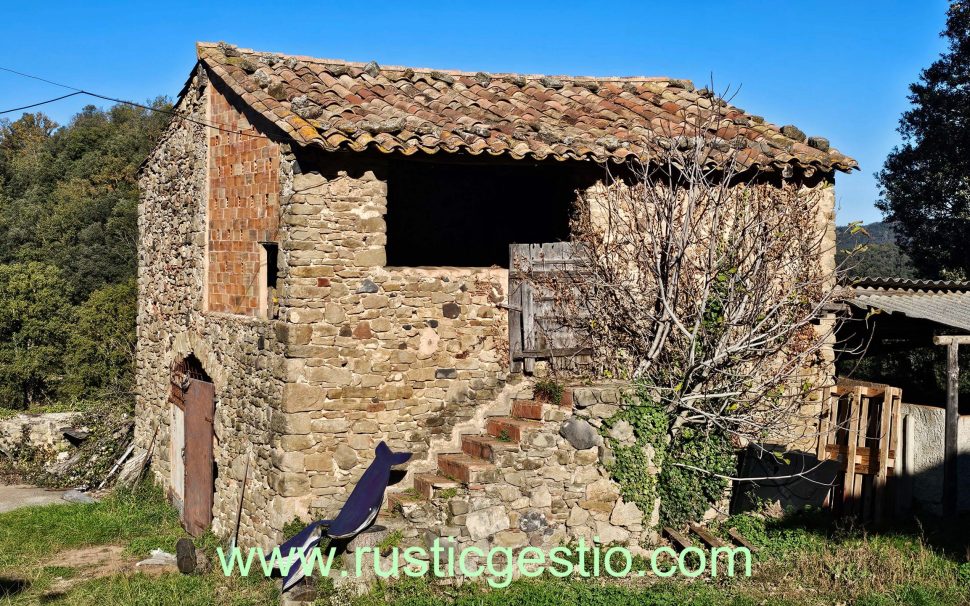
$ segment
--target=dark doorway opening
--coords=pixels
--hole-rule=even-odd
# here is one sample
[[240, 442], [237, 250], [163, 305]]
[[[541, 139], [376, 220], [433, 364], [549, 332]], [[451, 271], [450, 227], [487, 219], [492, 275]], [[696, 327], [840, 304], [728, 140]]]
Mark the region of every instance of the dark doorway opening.
[[386, 253], [388, 266], [409, 266], [508, 267], [510, 243], [549, 243], [569, 240], [569, 222], [577, 190], [591, 185], [598, 174], [595, 166], [587, 163], [506, 163], [444, 164], [437, 162], [400, 160], [391, 163], [388, 174], [387, 235]]

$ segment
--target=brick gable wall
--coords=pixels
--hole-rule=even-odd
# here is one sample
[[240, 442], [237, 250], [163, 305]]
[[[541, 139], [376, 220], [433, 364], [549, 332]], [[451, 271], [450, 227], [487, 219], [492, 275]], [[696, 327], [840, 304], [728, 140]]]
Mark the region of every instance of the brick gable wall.
[[[262, 257], [261, 242], [276, 241], [278, 237], [279, 211], [279, 173], [280, 153], [279, 146], [268, 139], [209, 129], [208, 260], [207, 280], [208, 310], [212, 311], [254, 316], [263, 316], [266, 304], [262, 297], [260, 266]], [[234, 108], [224, 96], [212, 89], [210, 111], [210, 122], [227, 130], [256, 133], [245, 116]]]

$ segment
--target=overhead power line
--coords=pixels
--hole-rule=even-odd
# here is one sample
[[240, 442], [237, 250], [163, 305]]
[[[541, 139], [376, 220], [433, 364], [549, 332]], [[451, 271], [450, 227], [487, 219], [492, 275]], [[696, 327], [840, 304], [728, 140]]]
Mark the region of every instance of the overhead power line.
[[126, 100], [119, 99], [71, 86], [31, 74], [0, 66], [0, 70], [23, 77], [32, 79], [63, 88], [74, 91], [69, 94], [21, 107], [0, 111], [0, 115], [39, 106], [77, 95], [85, 95], [150, 111], [164, 114], [179, 118], [188, 122], [215, 129], [223, 132], [257, 138], [269, 138], [264, 135], [244, 132], [225, 128], [186, 116], [174, 111], [157, 108]]
[[15, 108], [0, 111], [0, 115], [24, 110], [36, 107], [71, 97], [82, 94], [84, 93], [80, 92], [74, 92], [51, 99]]
[[29, 74], [8, 68], [0, 66], [0, 70], [15, 74], [20, 76], [37, 80], [56, 86], [79, 92], [83, 92], [81, 89], [49, 80], [39, 76]]

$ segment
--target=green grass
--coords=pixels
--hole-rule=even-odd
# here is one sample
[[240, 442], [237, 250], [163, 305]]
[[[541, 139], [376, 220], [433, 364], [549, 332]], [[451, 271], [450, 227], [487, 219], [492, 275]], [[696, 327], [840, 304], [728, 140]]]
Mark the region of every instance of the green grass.
[[[856, 606], [932, 606], [962, 606], [969, 603], [967, 592], [953, 587], [947, 590], [930, 587], [916, 582], [885, 591], [871, 592], [855, 598], [836, 592], [821, 593], [797, 586], [784, 590], [767, 590], [759, 583], [739, 582], [716, 583], [701, 581], [665, 580], [648, 584], [632, 584], [601, 580], [515, 580], [509, 587], [502, 589], [486, 589], [479, 583], [466, 583], [459, 587], [440, 585], [421, 580], [402, 580], [391, 583], [379, 583], [363, 596], [337, 598], [350, 606], [442, 606], [561, 606], [565, 604], [581, 604], [589, 606], [728, 606], [780, 606], [841, 604]], [[334, 594], [326, 594], [317, 599], [318, 606], [334, 603]]]
[[[422, 580], [403, 580], [393, 583], [376, 585], [368, 594], [350, 600], [353, 606], [383, 606], [389, 604], [397, 606], [434, 606], [446, 604], [462, 606], [559, 606], [579, 604], [593, 606], [752, 606], [761, 603], [753, 598], [726, 595], [716, 586], [670, 582], [643, 587], [635, 587], [606, 582], [550, 580], [515, 581], [506, 589], [484, 590], [480, 584], [466, 583], [459, 587], [435, 585]], [[330, 604], [333, 596], [325, 596], [316, 601], [319, 606]]]
[[125, 545], [134, 556], [144, 556], [154, 548], [162, 548], [170, 552], [174, 550], [174, 544], [184, 533], [179, 524], [177, 512], [165, 502], [159, 489], [147, 483], [130, 492], [115, 492], [97, 504], [59, 504], [40, 507], [27, 507], [0, 514], [0, 569], [30, 562], [68, 548], [110, 544]]
[[458, 489], [453, 487], [451, 488], [443, 489], [439, 492], [438, 492], [437, 496], [442, 499], [449, 499], [453, 498], [458, 495]]
[[[219, 569], [214, 550], [219, 541], [210, 534], [195, 542], [208, 553], [215, 570], [205, 575], [183, 575], [175, 572], [153, 577], [142, 573], [122, 574], [92, 578], [89, 571], [62, 565], [57, 554], [84, 547], [114, 545], [123, 547], [125, 556], [132, 559], [141, 559], [157, 547], [174, 554], [175, 542], [186, 534], [180, 527], [177, 513], [165, 500], [160, 489], [147, 482], [132, 491], [116, 491], [97, 504], [65, 504], [22, 508], [0, 514], [0, 603], [21, 604], [109, 604], [113, 606], [143, 604], [266, 604], [278, 599], [274, 583], [258, 577], [248, 579], [224, 577]], [[3, 579], [26, 583], [26, 588], [4, 598]], [[70, 579], [74, 582], [66, 592], [53, 591], [59, 579]]]
[[731, 517], [720, 525], [723, 536], [728, 528], [735, 528], [759, 547], [751, 578], [700, 578], [694, 581], [679, 579], [580, 579], [560, 580], [549, 577], [515, 581], [508, 588], [487, 590], [481, 583], [467, 582], [459, 586], [438, 584], [424, 580], [401, 580], [391, 583], [379, 583], [363, 596], [326, 594], [317, 601], [320, 605], [338, 602], [350, 606], [432, 606], [449, 604], [459, 606], [558, 606], [571, 603], [591, 606], [634, 605], [683, 605], [779, 606], [843, 604], [847, 606], [964, 606], [970, 603], [970, 531], [970, 520], [937, 528], [925, 528], [912, 524], [876, 533], [834, 522], [816, 511], [778, 521], [747, 515]]
[[[220, 579], [213, 575], [183, 575], [176, 573], [154, 576], [139, 573], [132, 575], [117, 575], [88, 581], [71, 588], [66, 594], [43, 597], [43, 604], [84, 605], [96, 604], [115, 605], [202, 605], [222, 604], [240, 606], [274, 604], [279, 600], [274, 585], [264, 582], [260, 583], [236, 578]], [[25, 596], [24, 604], [36, 603], [33, 597]]]
[[549, 402], [557, 406], [561, 404], [564, 391], [564, 385], [552, 378], [536, 380], [533, 391], [535, 400], [540, 401]]
[[378, 543], [377, 548], [382, 554], [391, 549], [399, 546], [404, 538], [403, 533], [399, 530], [394, 530], [386, 537]]
[[[728, 518], [719, 529], [735, 528], [760, 547], [751, 578], [686, 580], [680, 579], [553, 579], [517, 580], [505, 589], [487, 589], [482, 583], [442, 584], [423, 579], [376, 583], [363, 595], [333, 588], [332, 582], [321, 583], [319, 604], [354, 606], [402, 605], [407, 606], [561, 606], [567, 604], [599, 605], [779, 606], [844, 604], [848, 606], [932, 605], [953, 606], [970, 605], [970, 519], [940, 527], [903, 526], [876, 532], [835, 523], [817, 512], [777, 521], [746, 515]], [[115, 545], [122, 547], [127, 558], [141, 558], [157, 547], [173, 552], [176, 540], [184, 535], [175, 512], [165, 501], [159, 489], [147, 483], [133, 491], [115, 493], [98, 504], [84, 505], [70, 504], [23, 508], [0, 515], [0, 603], [18, 605], [42, 603], [74, 605], [101, 604], [120, 606], [131, 604], [228, 604], [238, 606], [274, 603], [278, 598], [275, 582], [258, 577], [223, 577], [213, 552], [219, 540], [209, 534], [200, 541], [216, 570], [203, 575], [120, 573], [93, 579], [90, 569], [72, 567], [57, 555], [88, 546]], [[18, 590], [4, 599], [4, 587]]]

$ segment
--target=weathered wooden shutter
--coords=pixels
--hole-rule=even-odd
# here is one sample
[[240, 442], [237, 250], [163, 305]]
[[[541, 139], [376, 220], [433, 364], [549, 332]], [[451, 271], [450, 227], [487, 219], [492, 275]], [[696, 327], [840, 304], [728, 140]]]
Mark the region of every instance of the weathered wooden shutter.
[[539, 244], [510, 244], [509, 292], [510, 302], [510, 358], [513, 371], [533, 372], [536, 360], [547, 359], [558, 368], [575, 368], [589, 363], [588, 334], [585, 328], [589, 323], [580, 310], [563, 304], [563, 289], [573, 284], [584, 276], [582, 259], [576, 254], [574, 245], [567, 242]]

